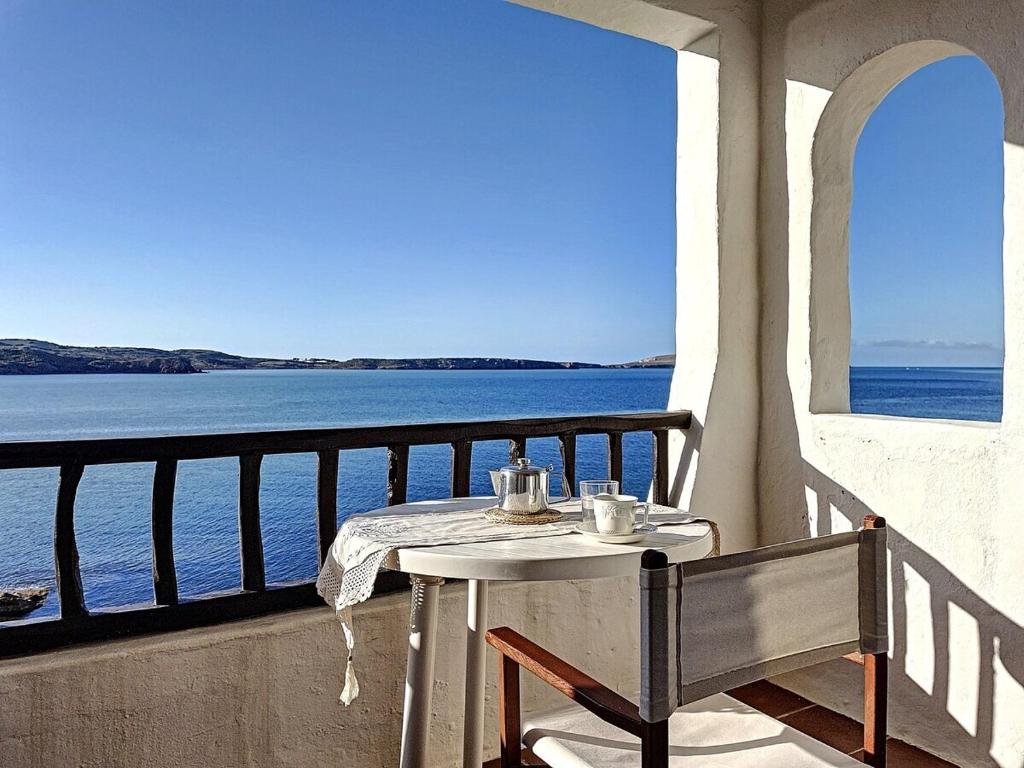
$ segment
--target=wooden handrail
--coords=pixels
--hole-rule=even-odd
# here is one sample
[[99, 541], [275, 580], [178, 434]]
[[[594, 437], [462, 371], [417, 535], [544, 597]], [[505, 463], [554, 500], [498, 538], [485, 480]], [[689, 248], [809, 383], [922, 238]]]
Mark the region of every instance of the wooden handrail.
[[386, 447], [399, 443], [412, 446], [471, 441], [552, 437], [571, 432], [578, 434], [598, 434], [686, 429], [691, 426], [691, 414], [688, 410], [617, 415], [598, 415], [490, 421], [435, 423], [212, 434], [54, 441], [19, 441], [0, 443], [0, 469], [55, 467], [75, 461], [84, 465], [153, 462], [163, 459], [186, 460], [237, 457], [243, 453], [278, 454]]

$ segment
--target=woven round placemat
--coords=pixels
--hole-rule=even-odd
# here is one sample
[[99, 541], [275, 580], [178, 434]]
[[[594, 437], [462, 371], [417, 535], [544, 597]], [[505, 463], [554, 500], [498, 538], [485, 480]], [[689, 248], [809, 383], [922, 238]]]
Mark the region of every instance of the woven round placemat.
[[515, 525], [538, 525], [559, 521], [562, 517], [562, 512], [553, 509], [549, 509], [538, 513], [528, 514], [518, 514], [506, 512], [497, 507], [493, 507], [484, 511], [485, 516], [491, 521], [502, 524]]

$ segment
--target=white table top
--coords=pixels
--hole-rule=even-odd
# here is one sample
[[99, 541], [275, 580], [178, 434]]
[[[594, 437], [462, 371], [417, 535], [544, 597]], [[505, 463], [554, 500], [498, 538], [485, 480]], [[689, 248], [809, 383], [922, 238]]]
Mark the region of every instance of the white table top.
[[[688, 526], [667, 525], [635, 544], [604, 544], [575, 533], [539, 538], [402, 548], [393, 553], [384, 564], [389, 569], [426, 576], [494, 581], [530, 581], [588, 579], [639, 574], [641, 554], [648, 549], [664, 550], [671, 563], [699, 559], [711, 552], [713, 538], [709, 525], [696, 523]], [[496, 504], [496, 497], [476, 497], [404, 504], [377, 510], [370, 514], [394, 514], [469, 510]], [[652, 516], [651, 521], [657, 523], [657, 516]]]

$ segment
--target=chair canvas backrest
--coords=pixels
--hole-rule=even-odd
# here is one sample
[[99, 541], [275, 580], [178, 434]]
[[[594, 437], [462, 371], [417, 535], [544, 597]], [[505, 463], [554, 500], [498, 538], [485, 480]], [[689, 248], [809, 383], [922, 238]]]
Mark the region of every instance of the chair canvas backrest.
[[813, 538], [656, 569], [641, 569], [641, 717], [650, 723], [667, 718], [679, 706], [737, 686], [855, 652], [870, 654], [888, 651], [887, 589], [885, 527]]

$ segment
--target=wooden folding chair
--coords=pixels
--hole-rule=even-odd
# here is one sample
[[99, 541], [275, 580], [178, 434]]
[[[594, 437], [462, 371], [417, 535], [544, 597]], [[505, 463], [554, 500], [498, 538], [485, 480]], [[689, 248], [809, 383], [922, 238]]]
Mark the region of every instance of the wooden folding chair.
[[[643, 556], [641, 571], [641, 670], [639, 706], [505, 626], [488, 632], [486, 641], [501, 653], [499, 673], [501, 768], [519, 768], [524, 745], [552, 768], [640, 765], [644, 768], [857, 766], [862, 763], [745, 705], [724, 693], [735, 687], [842, 656], [864, 663], [864, 764], [885, 767], [888, 628], [885, 529], [883, 518], [868, 516], [862, 530], [787, 543], [709, 559], [670, 565], [664, 553], [649, 549]], [[519, 669], [523, 667], [574, 701], [562, 708], [520, 720]]]

